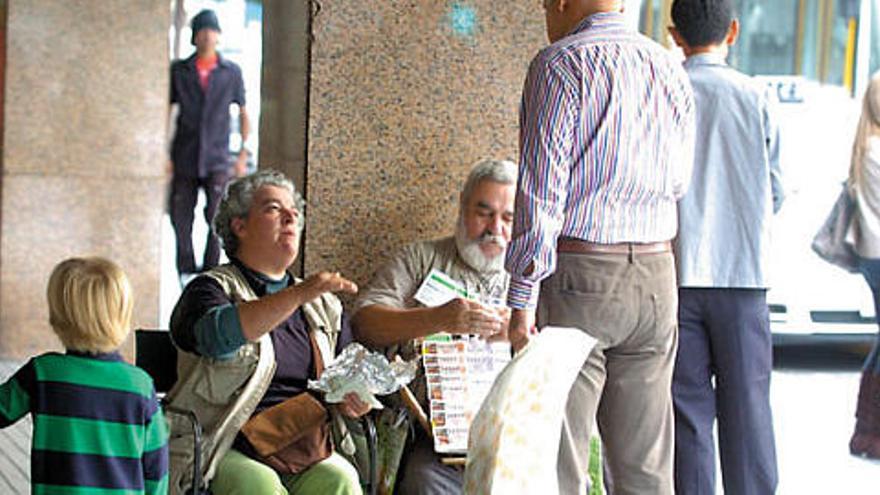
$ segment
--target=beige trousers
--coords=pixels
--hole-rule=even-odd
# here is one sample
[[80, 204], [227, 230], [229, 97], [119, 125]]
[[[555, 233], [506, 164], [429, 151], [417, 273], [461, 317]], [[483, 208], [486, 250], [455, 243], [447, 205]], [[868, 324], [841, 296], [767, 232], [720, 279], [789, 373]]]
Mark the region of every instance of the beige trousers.
[[677, 343], [677, 298], [674, 263], [672, 253], [648, 254], [581, 254], [559, 253], [556, 272], [542, 283], [537, 312], [538, 327], [549, 325], [581, 328], [599, 341], [587, 358], [569, 394], [559, 451], [558, 474], [560, 494], [586, 494], [590, 439], [595, 417], [605, 448], [605, 462], [614, 485], [614, 495], [673, 494], [673, 464], [674, 428], [671, 383]]

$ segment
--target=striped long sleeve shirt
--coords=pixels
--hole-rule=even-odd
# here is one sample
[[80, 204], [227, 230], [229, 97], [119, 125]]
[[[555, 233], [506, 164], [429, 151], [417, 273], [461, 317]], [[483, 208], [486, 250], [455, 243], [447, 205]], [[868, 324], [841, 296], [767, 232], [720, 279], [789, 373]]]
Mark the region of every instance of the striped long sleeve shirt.
[[629, 27], [621, 13], [601, 13], [585, 18], [570, 34], [541, 51], [531, 63], [524, 86], [520, 118], [520, 166], [512, 240], [507, 251], [506, 267], [512, 276], [507, 300], [510, 307], [532, 309], [537, 304], [539, 282], [555, 271], [557, 238], [570, 237], [595, 243], [654, 242], [672, 239], [677, 231], [676, 201], [686, 192], [692, 168], [694, 141], [694, 98], [689, 81], [679, 62], [666, 50]]
[[33, 494], [106, 495], [166, 494], [168, 486], [167, 426], [156, 398], [151, 378], [143, 371], [124, 362], [118, 353], [91, 355], [72, 353], [67, 354], [47, 353], [30, 360], [0, 387], [0, 427], [8, 426], [30, 412], [33, 417], [33, 434], [31, 456], [31, 482]]

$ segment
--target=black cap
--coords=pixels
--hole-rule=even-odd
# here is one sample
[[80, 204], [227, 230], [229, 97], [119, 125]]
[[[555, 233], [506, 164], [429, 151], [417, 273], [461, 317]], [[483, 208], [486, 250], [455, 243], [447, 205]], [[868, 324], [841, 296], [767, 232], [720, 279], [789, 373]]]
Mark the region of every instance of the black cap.
[[191, 19], [191, 29], [192, 33], [191, 42], [195, 46], [195, 37], [198, 32], [203, 29], [212, 29], [218, 32], [221, 31], [218, 19], [214, 11], [209, 9], [206, 9], [201, 11]]

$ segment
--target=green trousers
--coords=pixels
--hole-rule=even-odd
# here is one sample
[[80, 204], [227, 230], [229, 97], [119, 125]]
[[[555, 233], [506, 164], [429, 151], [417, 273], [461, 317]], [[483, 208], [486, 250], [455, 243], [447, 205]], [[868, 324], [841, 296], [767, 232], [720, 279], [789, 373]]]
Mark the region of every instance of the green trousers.
[[335, 452], [328, 458], [295, 475], [280, 475], [267, 465], [246, 456], [231, 448], [220, 462], [215, 476], [210, 485], [213, 495], [286, 495], [290, 494], [315, 495], [363, 495], [356, 469], [345, 459]]

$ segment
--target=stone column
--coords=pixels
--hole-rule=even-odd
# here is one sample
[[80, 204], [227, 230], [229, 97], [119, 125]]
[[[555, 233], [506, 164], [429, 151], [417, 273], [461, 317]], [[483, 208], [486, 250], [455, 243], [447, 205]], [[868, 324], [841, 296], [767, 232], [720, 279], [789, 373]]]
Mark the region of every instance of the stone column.
[[166, 158], [164, 141], [168, 102], [168, 47], [169, 5], [167, 0], [128, 1], [124, 0], [8, 0], [3, 3], [7, 15], [3, 150], [2, 205], [0, 211], [0, 356], [21, 358], [51, 349], [61, 349], [49, 326], [44, 288], [53, 265], [70, 256], [101, 255], [121, 264], [133, 284], [136, 301], [134, 320], [135, 327], [154, 327], [158, 322], [160, 221], [166, 194], [163, 170]]
[[311, 64], [307, 186], [309, 201], [305, 255], [305, 271], [339, 270], [360, 284], [403, 243], [450, 235], [455, 228], [459, 189], [471, 164], [484, 157], [517, 159], [518, 109], [528, 62], [546, 42], [544, 15], [539, 2], [501, 2], [494, 0], [439, 1], [435, 0], [390, 0], [379, 2], [322, 0], [322, 9], [313, 20], [314, 37]]
[[[300, 193], [306, 195], [306, 163], [308, 100], [310, 4], [309, 0], [263, 0], [263, 61], [261, 91], [261, 116], [259, 125], [260, 147], [258, 164], [263, 168], [271, 167], [281, 171], [291, 177]], [[299, 256], [294, 270], [301, 274], [303, 257]]]

